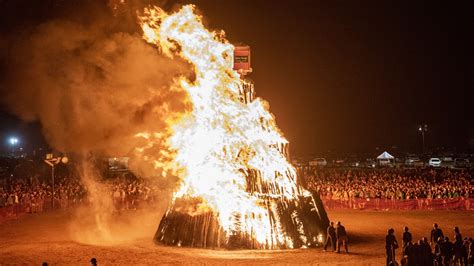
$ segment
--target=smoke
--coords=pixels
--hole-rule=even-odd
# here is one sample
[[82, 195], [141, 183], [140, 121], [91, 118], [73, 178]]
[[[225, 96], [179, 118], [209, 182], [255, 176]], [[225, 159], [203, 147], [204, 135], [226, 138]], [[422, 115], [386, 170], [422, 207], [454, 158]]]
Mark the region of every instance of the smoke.
[[[104, 6], [98, 5], [98, 1], [44, 1], [49, 4], [55, 2], [50, 13], [24, 18], [34, 22], [27, 26], [6, 20], [13, 27], [0, 33], [0, 68], [4, 74], [0, 78], [1, 103], [11, 112], [26, 121], [38, 121], [41, 125], [44, 136], [53, 149], [68, 153], [91, 154], [103, 157], [131, 156], [131, 170], [142, 177], [157, 177], [162, 171], [149, 162], [171, 160], [161, 150], [167, 150], [166, 141], [170, 133], [167, 121], [177, 118], [189, 108], [185, 92], [175, 83], [179, 76], [191, 76], [190, 65], [183, 61], [165, 57], [155, 48], [144, 42], [136, 24], [136, 9], [141, 3], [135, 0], [131, 5], [120, 4], [124, 1], [110, 1]], [[105, 242], [116, 240], [112, 236], [116, 234], [111, 228], [114, 216], [111, 196], [88, 159], [80, 159], [79, 173], [93, 203], [86, 211], [79, 211], [72, 232], [81, 232], [82, 236], [92, 235], [84, 241], [91, 242], [98, 239]], [[141, 132], [156, 132], [152, 146], [147, 146], [147, 140], [135, 136]], [[166, 193], [175, 186], [176, 179], [166, 179], [160, 183]], [[146, 147], [145, 151], [139, 153], [135, 152], [136, 147]], [[22, 14], [9, 14], [21, 18]], [[24, 4], [29, 1], [19, 1]]]
[[[121, 213], [116, 211], [116, 202], [112, 199], [110, 188], [106, 185], [98, 181], [100, 175], [89, 160], [85, 160], [80, 165], [78, 170], [84, 184], [88, 189], [90, 205], [86, 206], [81, 206], [74, 212], [72, 221], [69, 226], [69, 231], [71, 238], [75, 241], [88, 244], [99, 245], [111, 245], [132, 243], [138, 239], [150, 239], [156, 231], [157, 223], [166, 209], [168, 201], [162, 200], [155, 202], [151, 205], [146, 207], [142, 205], [140, 209], [132, 212], [123, 212]], [[161, 198], [168, 199], [171, 197], [170, 191], [161, 191]]]
[[146, 129], [160, 131], [164, 126], [164, 119], [174, 112], [184, 111], [182, 92], [170, 90], [174, 78], [185, 70], [183, 66], [159, 55], [154, 49], [145, 44], [138, 37], [122, 33], [116, 33], [109, 37], [99, 36], [94, 32], [72, 23], [61, 21], [57, 21], [40, 26], [32, 37], [14, 48], [14, 59], [5, 96], [3, 101], [15, 114], [28, 121], [39, 120], [43, 126], [45, 137], [54, 148], [64, 151], [94, 150], [110, 154], [124, 154], [136, 145], [123, 141]]
[[[186, 94], [177, 86], [173, 86], [175, 79], [179, 76], [190, 73], [189, 66], [184, 62], [162, 56], [157, 50], [144, 42], [139, 33], [133, 33], [118, 31], [111, 26], [116, 17], [109, 17], [109, 22], [101, 16], [97, 21], [84, 23], [59, 19], [42, 23], [26, 34], [9, 42], [9, 51], [6, 62], [6, 76], [2, 83], [2, 102], [10, 111], [26, 121], [40, 121], [44, 135], [51, 147], [64, 152], [92, 152], [106, 156], [133, 156], [134, 147], [143, 146], [142, 139], [135, 137], [138, 132], [166, 132], [166, 120], [177, 116], [186, 110]], [[153, 175], [150, 168], [144, 166], [145, 172], [139, 172], [144, 175]], [[141, 166], [134, 164], [138, 172]]]

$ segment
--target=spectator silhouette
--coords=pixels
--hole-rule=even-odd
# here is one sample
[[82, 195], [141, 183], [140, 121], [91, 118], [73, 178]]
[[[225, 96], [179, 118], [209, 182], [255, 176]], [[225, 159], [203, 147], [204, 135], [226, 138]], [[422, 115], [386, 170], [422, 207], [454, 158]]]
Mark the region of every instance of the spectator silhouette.
[[337, 223], [336, 231], [337, 243], [337, 253], [341, 253], [340, 252], [341, 245], [344, 245], [345, 251], [347, 254], [348, 252], [348, 243], [347, 245], [348, 239], [347, 234], [345, 228], [341, 223], [339, 220]]
[[336, 251], [336, 240], [337, 242], [336, 235], [336, 230], [334, 227], [334, 222], [330, 222], [330, 224], [327, 229], [327, 236], [326, 241], [324, 245], [324, 249], [322, 250], [326, 251], [327, 247], [329, 244], [330, 241], [333, 251]]
[[444, 239], [445, 245], [445, 252], [444, 265], [451, 265], [452, 259], [453, 259], [454, 251], [454, 246], [452, 242], [450, 242], [449, 237], [446, 236]]
[[394, 232], [395, 232], [393, 228], [389, 228], [387, 233], [386, 240], [386, 255], [387, 253], [386, 265], [388, 266], [392, 265], [396, 265], [395, 250], [396, 249], [398, 248], [398, 243], [394, 234]]
[[402, 247], [404, 248], [408, 243], [412, 241], [412, 235], [409, 231], [409, 228], [405, 226], [404, 228], [404, 232], [402, 236]]
[[439, 228], [437, 223], [434, 223], [433, 226], [433, 230], [432, 228], [431, 233], [430, 240], [431, 244], [435, 244], [437, 240], [441, 237], [444, 237], [444, 235], [441, 229]]
[[462, 236], [458, 227], [454, 227], [454, 241], [453, 248], [454, 258], [454, 262], [455, 266], [459, 261], [460, 266], [461, 265], [463, 264], [463, 259], [465, 256], [465, 249], [463, 241]]

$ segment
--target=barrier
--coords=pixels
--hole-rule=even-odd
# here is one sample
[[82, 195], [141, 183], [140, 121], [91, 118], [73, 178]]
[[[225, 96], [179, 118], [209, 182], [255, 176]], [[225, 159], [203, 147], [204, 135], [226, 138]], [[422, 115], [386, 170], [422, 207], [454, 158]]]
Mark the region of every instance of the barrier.
[[13, 219], [17, 219], [26, 214], [31, 213], [38, 213], [51, 210], [51, 200], [45, 199], [37, 200], [29, 203], [24, 203], [16, 204], [0, 207], [0, 223]]
[[[47, 212], [53, 210], [52, 205], [51, 198], [43, 198], [45, 199], [36, 200], [32, 202], [28, 203], [24, 203], [16, 204], [0, 207], [0, 224], [6, 221], [20, 218], [22, 216], [29, 213], [36, 213]], [[151, 201], [143, 200], [137, 197], [130, 196], [123, 200], [124, 201], [115, 199], [113, 202], [114, 205], [117, 210], [128, 209], [137, 209], [143, 205], [150, 204]], [[85, 200], [65, 200], [55, 199], [55, 205], [54, 209], [73, 209], [79, 206], [89, 205], [91, 203]]]
[[29, 211], [28, 206], [23, 204], [13, 204], [15, 205], [11, 205], [0, 208], [0, 223], [10, 220], [19, 218], [23, 215], [27, 213], [27, 211]]
[[[462, 198], [464, 197], [447, 199], [412, 199], [406, 200], [378, 199], [374, 198], [364, 199], [359, 198], [353, 199], [332, 199], [325, 197], [321, 197], [322, 202], [327, 210], [347, 210], [351, 209], [356, 210], [382, 210], [386, 211], [395, 210], [474, 210], [474, 198]], [[35, 204], [16, 204], [3, 207], [0, 208], [0, 223], [13, 219], [17, 219], [27, 213], [49, 211], [51, 210], [51, 200], [45, 200], [41, 202], [42, 206], [38, 206], [39, 202]], [[138, 202], [132, 205], [136, 208], [145, 202]], [[126, 206], [126, 204], [122, 203], [115, 207], [122, 208]], [[70, 203], [69, 206], [72, 207], [79, 205], [78, 203]], [[60, 207], [60, 202], [56, 206]]]
[[375, 198], [363, 199], [358, 198], [354, 199], [330, 199], [322, 197], [323, 205], [324, 203], [326, 209], [333, 210], [343, 209], [366, 210], [444, 210], [474, 210], [474, 198], [464, 198], [428, 199], [410, 199], [406, 200], [378, 199]]

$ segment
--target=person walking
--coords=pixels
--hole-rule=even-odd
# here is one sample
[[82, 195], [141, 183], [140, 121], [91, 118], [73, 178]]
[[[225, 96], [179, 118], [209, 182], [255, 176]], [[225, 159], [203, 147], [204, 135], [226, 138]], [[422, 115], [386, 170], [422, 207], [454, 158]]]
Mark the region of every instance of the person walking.
[[347, 234], [345, 228], [341, 223], [339, 220], [337, 223], [336, 231], [337, 243], [337, 253], [341, 253], [340, 252], [341, 245], [344, 245], [345, 251], [347, 254], [348, 252], [348, 243], [347, 245], [348, 239]]
[[330, 222], [330, 224], [327, 229], [327, 236], [323, 251], [326, 251], [330, 241], [333, 251], [336, 251], [336, 230], [334, 227], [334, 222]]

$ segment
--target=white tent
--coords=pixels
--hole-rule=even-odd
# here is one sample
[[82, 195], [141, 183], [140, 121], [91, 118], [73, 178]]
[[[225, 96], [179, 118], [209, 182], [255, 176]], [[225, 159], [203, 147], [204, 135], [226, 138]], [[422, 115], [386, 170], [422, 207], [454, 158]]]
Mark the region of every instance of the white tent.
[[389, 165], [394, 162], [395, 157], [389, 154], [389, 153], [385, 151], [377, 157], [377, 161], [379, 165]]
[[387, 152], [385, 151], [377, 157], [377, 160], [384, 159], [385, 159], [394, 160], [392, 159], [396, 158]]

